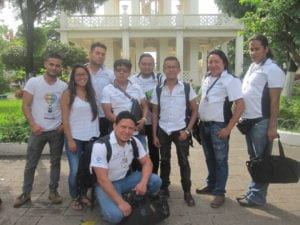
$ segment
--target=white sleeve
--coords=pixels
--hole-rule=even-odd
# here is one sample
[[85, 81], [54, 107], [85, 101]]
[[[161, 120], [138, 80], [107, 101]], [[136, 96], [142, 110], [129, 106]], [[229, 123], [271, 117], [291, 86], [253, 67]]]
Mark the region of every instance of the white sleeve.
[[243, 97], [241, 86], [241, 81], [237, 78], [233, 78], [226, 86], [227, 93], [228, 95], [229, 101], [234, 101]]
[[36, 77], [33, 77], [29, 79], [26, 84], [24, 88], [24, 90], [33, 95], [34, 95], [36, 84]]
[[101, 103], [111, 103], [110, 92], [111, 88], [109, 87], [112, 85], [108, 85], [105, 87], [104, 88], [102, 92]]
[[91, 156], [90, 169], [93, 167], [103, 168], [108, 169], [107, 156], [107, 152], [106, 147], [104, 143], [95, 143], [93, 146], [92, 152]]
[[189, 100], [190, 101], [196, 98], [197, 96], [197, 95], [195, 91], [192, 87], [190, 84], [190, 87]]
[[285, 79], [285, 75], [283, 71], [275, 64], [273, 64], [271, 68], [267, 71], [268, 87], [271, 88], [282, 88], [284, 85]]
[[158, 105], [157, 93], [156, 92], [156, 86], [153, 90], [152, 96], [151, 99], [151, 103], [157, 105]]

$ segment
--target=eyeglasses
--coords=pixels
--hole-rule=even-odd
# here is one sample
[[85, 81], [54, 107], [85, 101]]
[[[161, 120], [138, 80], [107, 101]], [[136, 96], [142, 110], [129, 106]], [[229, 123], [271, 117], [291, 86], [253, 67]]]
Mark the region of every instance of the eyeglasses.
[[178, 66], [165, 66], [164, 69], [169, 70], [175, 70], [179, 68]]

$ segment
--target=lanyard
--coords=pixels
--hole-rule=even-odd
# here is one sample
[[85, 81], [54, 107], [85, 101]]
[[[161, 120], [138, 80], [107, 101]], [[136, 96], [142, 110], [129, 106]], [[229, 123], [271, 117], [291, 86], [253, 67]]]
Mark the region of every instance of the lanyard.
[[206, 92], [206, 96], [207, 96], [209, 92], [220, 78], [221, 75], [219, 75], [219, 76], [212, 84], [207, 90]]

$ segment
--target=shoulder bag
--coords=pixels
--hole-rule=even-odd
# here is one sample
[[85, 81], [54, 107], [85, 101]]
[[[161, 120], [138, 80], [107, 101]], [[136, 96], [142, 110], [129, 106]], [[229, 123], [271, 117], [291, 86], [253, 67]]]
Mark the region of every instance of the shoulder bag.
[[278, 141], [279, 151], [280, 155], [269, 155], [267, 150], [263, 158], [255, 158], [251, 160], [246, 162], [247, 167], [250, 174], [253, 180], [258, 183], [297, 183], [299, 180], [300, 169], [299, 162], [296, 160], [286, 157], [281, 143], [278, 136]]

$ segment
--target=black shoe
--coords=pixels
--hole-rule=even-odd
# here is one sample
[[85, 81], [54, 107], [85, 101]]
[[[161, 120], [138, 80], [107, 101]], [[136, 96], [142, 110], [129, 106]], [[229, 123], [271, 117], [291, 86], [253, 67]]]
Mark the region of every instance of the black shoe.
[[261, 206], [259, 205], [258, 205], [253, 202], [245, 197], [241, 199], [236, 198], [236, 199], [240, 205], [240, 206], [247, 207], [252, 207]]
[[186, 192], [185, 194], [184, 192], [184, 199], [187, 205], [191, 207], [191, 206], [195, 206], [195, 202], [190, 192]]
[[159, 194], [161, 197], [169, 197], [170, 196], [169, 189], [167, 188], [162, 188], [164, 189], [160, 189]]
[[213, 190], [207, 186], [205, 187], [201, 189], [202, 188], [197, 188], [196, 191], [197, 194], [201, 194], [212, 195], [213, 193], [212, 192]]

